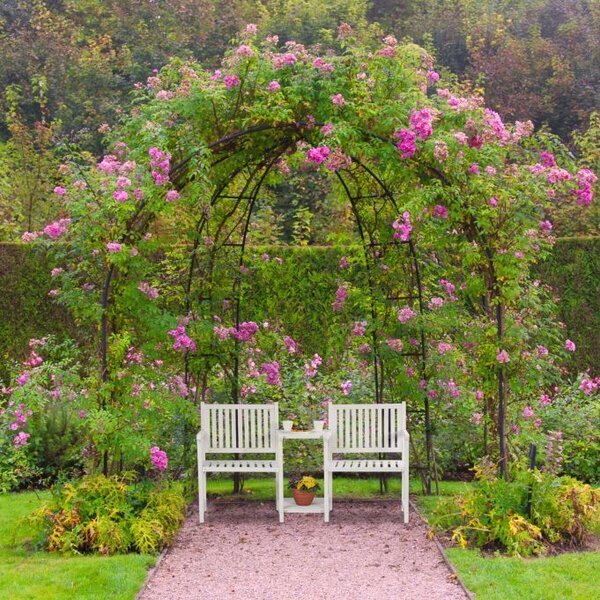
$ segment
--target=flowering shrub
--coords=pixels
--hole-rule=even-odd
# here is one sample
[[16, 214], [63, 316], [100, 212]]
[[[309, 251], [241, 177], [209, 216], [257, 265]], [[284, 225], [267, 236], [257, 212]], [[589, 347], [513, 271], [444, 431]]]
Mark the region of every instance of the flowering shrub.
[[31, 339], [29, 343], [29, 356], [19, 367], [15, 364], [13, 385], [0, 387], [0, 489], [6, 491], [23, 487], [47, 485], [59, 477], [77, 475], [83, 470], [84, 462], [83, 451], [85, 440], [83, 407], [87, 405], [85, 384], [77, 373], [79, 356], [76, 348], [69, 341], [59, 344], [50, 336], [40, 339]]

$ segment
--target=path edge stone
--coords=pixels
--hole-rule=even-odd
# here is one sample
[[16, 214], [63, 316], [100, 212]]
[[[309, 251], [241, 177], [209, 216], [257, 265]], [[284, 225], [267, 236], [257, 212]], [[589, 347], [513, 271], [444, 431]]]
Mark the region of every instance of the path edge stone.
[[[434, 530], [430, 528], [432, 538], [438, 551], [448, 568], [454, 576], [469, 600], [476, 600], [475, 594], [468, 589], [463, 581], [454, 565], [450, 562], [440, 541]], [[412, 509], [425, 524], [429, 525], [427, 520], [423, 516], [415, 502], [411, 498], [410, 505]]]

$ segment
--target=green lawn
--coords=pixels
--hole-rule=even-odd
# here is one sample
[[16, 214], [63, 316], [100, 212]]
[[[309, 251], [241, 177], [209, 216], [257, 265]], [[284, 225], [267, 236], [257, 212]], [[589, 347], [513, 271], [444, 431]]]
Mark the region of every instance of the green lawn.
[[599, 597], [600, 583], [600, 553], [594, 552], [564, 554], [553, 557], [526, 559], [511, 557], [484, 557], [476, 550], [452, 548], [447, 550], [448, 557], [455, 566], [468, 589], [475, 593], [478, 600], [505, 600], [509, 598], [517, 598], [521, 600], [591, 600]]
[[154, 563], [155, 557], [130, 554], [121, 556], [105, 557], [90, 556], [64, 557], [31, 550], [32, 530], [23, 518], [32, 513], [41, 502], [43, 495], [38, 498], [35, 493], [26, 493], [0, 495], [0, 600], [63, 600], [133, 599], [144, 581], [148, 568]]

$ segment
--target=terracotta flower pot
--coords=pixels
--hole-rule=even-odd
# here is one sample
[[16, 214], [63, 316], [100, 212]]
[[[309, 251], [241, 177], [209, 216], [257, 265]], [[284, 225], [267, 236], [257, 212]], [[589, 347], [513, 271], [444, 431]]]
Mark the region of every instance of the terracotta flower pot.
[[292, 489], [292, 494], [294, 498], [296, 504], [300, 506], [307, 506], [311, 505], [313, 501], [315, 496], [314, 492], [309, 491], [305, 490]]

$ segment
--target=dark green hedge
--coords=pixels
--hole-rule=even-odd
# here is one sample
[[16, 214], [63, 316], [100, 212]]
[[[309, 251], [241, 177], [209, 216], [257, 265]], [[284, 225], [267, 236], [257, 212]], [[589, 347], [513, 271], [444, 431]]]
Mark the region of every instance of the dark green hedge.
[[52, 286], [50, 267], [45, 256], [31, 246], [1, 243], [0, 248], [0, 357], [0, 378], [5, 372], [9, 359], [21, 359], [28, 354], [28, 339], [55, 333], [60, 337], [76, 337], [77, 331], [75, 324], [68, 314], [48, 297], [48, 293]]
[[[318, 247], [280, 247], [263, 249], [272, 257], [280, 256], [285, 259], [275, 278], [266, 282], [265, 274], [257, 273], [257, 279], [244, 303], [243, 318], [262, 321], [277, 313], [286, 324], [291, 334], [296, 335], [309, 347], [326, 351], [327, 340], [319, 338], [325, 333], [329, 311], [323, 310], [323, 303], [332, 301], [338, 277], [343, 276], [337, 267], [340, 258], [345, 252], [356, 257], [356, 250]], [[0, 244], [0, 355], [5, 359], [21, 359], [27, 352], [27, 341], [32, 337], [39, 337], [52, 333], [62, 336], [79, 337], [77, 328], [66, 312], [58, 307], [47, 295], [53, 284], [49, 272], [51, 268], [44, 256], [31, 247], [15, 244]], [[578, 344], [573, 367], [580, 370], [590, 367], [595, 375], [600, 372], [600, 238], [570, 238], [559, 240], [551, 257], [538, 268], [540, 279], [552, 286], [556, 293], [561, 319], [567, 326], [566, 335]]]
[[581, 371], [589, 367], [595, 375], [600, 374], [600, 237], [592, 238], [563, 238], [558, 241], [551, 256], [539, 268], [540, 279], [549, 284], [556, 293], [560, 320], [567, 326], [567, 336], [577, 344], [577, 351], [574, 358], [576, 368]]

